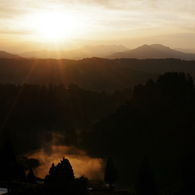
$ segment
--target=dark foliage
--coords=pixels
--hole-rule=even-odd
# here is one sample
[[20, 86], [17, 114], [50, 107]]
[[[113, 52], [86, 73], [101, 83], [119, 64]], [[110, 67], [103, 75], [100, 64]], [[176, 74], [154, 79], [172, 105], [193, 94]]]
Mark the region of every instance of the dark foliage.
[[3, 145], [1, 149], [0, 156], [0, 181], [10, 181], [8, 182], [15, 181], [25, 181], [25, 172], [24, 167], [21, 163], [17, 163], [16, 161], [16, 157], [14, 149], [11, 141], [9, 140], [11, 139], [6, 139], [6, 140]]
[[[93, 156], [103, 157], [104, 158], [109, 155], [115, 157], [115, 162], [117, 167], [120, 167], [120, 180], [116, 182], [117, 185], [124, 186], [135, 185], [135, 181], [139, 168], [139, 163], [146, 154], [150, 160], [152, 170], [155, 171], [155, 176], [160, 190], [169, 185], [170, 189], [172, 184], [181, 182], [181, 169], [183, 156], [195, 147], [195, 134], [194, 130], [195, 126], [195, 86], [194, 88], [192, 77], [183, 73], [172, 72], [163, 74], [156, 82], [152, 80], [147, 81], [145, 85], [136, 85], [133, 92], [133, 98], [124, 105], [119, 108], [115, 114], [110, 115], [100, 122], [93, 126], [92, 130], [82, 134], [83, 138], [83, 147]], [[191, 156], [195, 156], [195, 154], [191, 152]]]
[[144, 84], [148, 79], [152, 79], [156, 80], [159, 75], [166, 72], [170, 72], [174, 71], [179, 72], [191, 73], [192, 77], [195, 78], [195, 70], [194, 61], [186, 61], [178, 59], [147, 59], [143, 60], [133, 59], [118, 59], [112, 60], [97, 58], [87, 58], [82, 60], [71, 60], [63, 59], [59, 60], [53, 59], [0, 59], [0, 83], [5, 83], [16, 84], [20, 83], [45, 84], [52, 83], [56, 85], [63, 83], [67, 88], [70, 84], [74, 83], [82, 88], [100, 91], [112, 92], [116, 90], [122, 90], [126, 88], [131, 88], [138, 84]]
[[8, 193], [11, 195], [46, 195], [46, 190], [44, 186], [42, 185], [28, 183], [14, 182], [10, 184], [12, 185], [11, 186], [12, 190]]
[[189, 156], [189, 154], [182, 159], [183, 162], [181, 168], [181, 181], [182, 185], [181, 185], [179, 190], [174, 194], [179, 195], [183, 194], [187, 195], [191, 195], [195, 194], [195, 188], [194, 190], [195, 182], [195, 156], [191, 154], [193, 154], [192, 152]]
[[[7, 136], [11, 137], [16, 149], [17, 153], [22, 152], [20, 153], [28, 152], [31, 150], [39, 148], [42, 144], [44, 142], [50, 143], [53, 139], [52, 134], [54, 133], [63, 135], [64, 138], [60, 140], [57, 144], [73, 145], [78, 146], [78, 136], [76, 130], [88, 129], [93, 124], [109, 113], [114, 112], [120, 104], [124, 102], [131, 97], [132, 91], [128, 89], [121, 91], [117, 91], [113, 94], [108, 94], [90, 91], [81, 89], [77, 86], [67, 90], [63, 84], [55, 85], [49, 84], [48, 86], [44, 85], [26, 84], [20, 85], [4, 84], [0, 84], [0, 120], [1, 126], [0, 133], [1, 135], [0, 140], [3, 141]], [[16, 143], [20, 140], [20, 144]], [[7, 130], [9, 126], [9, 131]]]
[[32, 167], [27, 175], [27, 182], [33, 184], [37, 183], [36, 182], [36, 178], [34, 174]]
[[89, 181], [89, 179], [88, 178], [84, 176], [80, 176], [80, 177], [75, 179], [77, 183], [84, 187], [85, 188], [87, 188]]
[[8, 165], [12, 165], [16, 163], [16, 158], [15, 151], [14, 151], [12, 143], [10, 139], [7, 139], [4, 143], [1, 149], [0, 155], [1, 157], [1, 162], [4, 164]]
[[104, 176], [104, 181], [109, 184], [109, 188], [110, 190], [114, 190], [114, 188], [113, 184], [117, 181], [118, 177], [118, 172], [113, 163], [113, 159], [112, 158], [108, 158], [105, 169]]
[[55, 166], [53, 163], [49, 171], [49, 175], [46, 176], [45, 181], [45, 187], [46, 193], [53, 195], [55, 194], [59, 194], [82, 195], [87, 195], [88, 193], [87, 186], [88, 182], [88, 178], [87, 178], [83, 176], [75, 179], [71, 164], [70, 163], [68, 159], [64, 158]]
[[130, 60], [125, 59], [121, 60], [112, 60], [97, 58], [86, 58], [86, 59], [75, 61], [77, 60], [70, 60], [62, 59], [64, 60], [48, 59], [0, 59], [0, 83], [7, 83], [16, 84], [20, 83], [45, 84], [52, 83], [56, 85], [63, 83], [66, 88], [73, 83], [80, 86], [82, 88], [89, 89], [101, 92], [101, 91], [112, 92], [116, 90], [122, 90], [126, 88], [130, 88], [137, 84], [146, 82], [149, 78], [156, 79], [159, 74], [153, 73], [149, 73], [150, 71], [135, 70], [136, 65], [140, 64], [144, 65], [146, 61]]
[[22, 163], [17, 163], [15, 170], [15, 173], [16, 177], [15, 181], [24, 182], [26, 182], [26, 178], [25, 167]]
[[148, 59], [144, 60], [132, 59], [118, 59], [112, 60], [97, 58], [86, 58], [86, 59], [75, 61], [77, 60], [70, 60], [64, 59], [60, 60], [52, 59], [0, 59], [0, 83], [8, 83], [15, 84], [22, 83], [45, 84], [52, 83], [57, 85], [61, 83], [65, 84], [66, 87], [73, 83], [78, 85], [83, 88], [88, 89], [102, 91], [109, 91], [120, 90], [126, 88], [131, 88], [138, 84], [143, 84], [149, 79], [154, 79], [156, 80], [159, 75], [168, 72], [176, 71], [179, 72], [191, 73], [192, 76], [195, 77], [194, 61], [187, 61], [176, 59]]
[[141, 195], [156, 195], [158, 194], [157, 189], [155, 178], [153, 173], [148, 162], [148, 161], [147, 157], [145, 157], [142, 162], [138, 178], [138, 194]]
[[71, 164], [70, 163], [68, 159], [64, 158], [55, 166], [53, 163], [49, 171], [49, 175], [47, 175], [45, 179], [45, 183], [69, 183], [73, 181], [74, 179], [74, 175]]

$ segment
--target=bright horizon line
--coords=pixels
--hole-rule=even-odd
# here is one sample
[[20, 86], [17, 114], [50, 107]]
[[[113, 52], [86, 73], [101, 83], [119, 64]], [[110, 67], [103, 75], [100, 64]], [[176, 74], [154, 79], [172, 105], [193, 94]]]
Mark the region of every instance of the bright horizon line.
[[[187, 47], [171, 47], [171, 46], [160, 43], [146, 43], [140, 44], [136, 46], [130, 47], [120, 43], [118, 44], [88, 44], [75, 47], [71, 47], [66, 49], [61, 46], [60, 48], [52, 49], [46, 47], [34, 49], [30, 49], [21, 51], [17, 51], [17, 52], [12, 50], [12, 47], [8, 47], [5, 49], [0, 49], [0, 51], [3, 51], [8, 53], [17, 54], [28, 52], [30, 52], [45, 51], [43, 50], [52, 52], [59, 51], [65, 51], [63, 52], [70, 51], [74, 51], [79, 49], [83, 49], [85, 47], [94, 47], [103, 46], [107, 47], [112, 46], [122, 46], [126, 48], [128, 49], [126, 50], [131, 50], [135, 49], [144, 45], [149, 45], [147, 46], [154, 45], [162, 45], [171, 49], [182, 49], [191, 50], [195, 50], [195, 46], [194, 48], [190, 47], [186, 48]], [[49, 44], [51, 44], [50, 42]]]

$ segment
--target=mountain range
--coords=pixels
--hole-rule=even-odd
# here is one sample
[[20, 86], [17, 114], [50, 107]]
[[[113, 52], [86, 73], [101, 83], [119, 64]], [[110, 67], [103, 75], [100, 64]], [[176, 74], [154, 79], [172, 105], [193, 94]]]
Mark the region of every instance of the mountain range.
[[58, 51], [50, 51], [46, 50], [34, 51], [19, 53], [18, 55], [23, 57], [26, 58], [45, 58], [64, 59], [75, 59], [77, 60], [85, 58], [98, 57], [104, 57], [112, 54], [117, 52], [121, 52], [127, 50], [127, 48], [121, 45], [107, 45], [109, 46], [102, 45], [99, 45], [95, 46], [86, 46], [79, 49], [74, 50]]
[[186, 60], [195, 60], [195, 54], [193, 53], [186, 53], [179, 51], [174, 50], [168, 47], [164, 46], [160, 44], [154, 44], [150, 45], [144, 45], [132, 50], [127, 50], [122, 52], [118, 52], [113, 54], [109, 56], [106, 57], [110, 59], [123, 58], [128, 58], [145, 59], [161, 59], [172, 58]]
[[147, 45], [146, 44], [131, 50], [127, 48], [122, 45], [110, 45], [106, 46], [104, 45], [90, 46], [86, 46], [79, 49], [73, 50], [59, 51], [55, 51], [43, 50], [26, 52], [15, 54], [11, 54], [4, 51], [0, 51], [0, 58], [41, 58], [64, 59], [69, 59], [80, 60], [84, 58], [89, 58], [96, 57], [112, 59], [128, 58], [143, 59], [165, 59], [170, 58], [186, 60], [195, 60], [195, 53], [187, 53], [187, 51], [192, 52], [194, 51], [192, 50], [187, 50], [179, 48], [177, 49], [172, 49], [166, 46], [159, 44], [157, 44]]

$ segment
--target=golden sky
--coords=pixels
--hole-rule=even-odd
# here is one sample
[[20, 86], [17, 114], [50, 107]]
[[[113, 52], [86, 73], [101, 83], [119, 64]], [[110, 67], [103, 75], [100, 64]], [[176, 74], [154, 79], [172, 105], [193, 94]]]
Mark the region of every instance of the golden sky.
[[65, 50], [82, 47], [86, 45], [113, 44], [121, 44], [129, 48], [134, 48], [144, 44], [160, 43], [173, 48], [179, 47], [188, 48], [195, 48], [195, 0], [106, 0], [0, 0], [0, 42], [1, 46], [0, 50], [12, 51], [31, 51], [37, 49], [49, 49], [60, 48]]

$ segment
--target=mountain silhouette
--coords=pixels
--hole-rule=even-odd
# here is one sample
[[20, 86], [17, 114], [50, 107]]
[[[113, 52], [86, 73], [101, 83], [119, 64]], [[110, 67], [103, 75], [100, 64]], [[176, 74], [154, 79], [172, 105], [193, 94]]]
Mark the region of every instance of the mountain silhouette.
[[[131, 50], [127, 48], [122, 45], [102, 45], [92, 46], [88, 45], [78, 49], [72, 50], [68, 50], [54, 51], [44, 50], [32, 51], [20, 53], [17, 55], [11, 54], [4, 51], [0, 51], [0, 57], [3, 58], [21, 58], [19, 57], [28, 58], [41, 58], [62, 59], [69, 59], [80, 60], [84, 58], [89, 58], [96, 57], [112, 59], [121, 58], [125, 58], [148, 59], [163, 59], [172, 58], [186, 60], [195, 60], [195, 53], [185, 53], [188, 51], [190, 52], [191, 50], [183, 50], [181, 49], [175, 50], [163, 45], [159, 44], [155, 44], [149, 45], [146, 44]], [[186, 51], [186, 52], [182, 52], [182, 51]]]
[[86, 46], [79, 49], [74, 50], [56, 51], [43, 50], [37, 51], [24, 52], [19, 54], [21, 56], [27, 58], [45, 58], [64, 59], [77, 59], [77, 60], [85, 58], [98, 57], [104, 57], [110, 55], [114, 53], [123, 51], [127, 50], [127, 48], [121, 45], [107, 45], [109, 46], [102, 45], [98, 45], [96, 46]]
[[12, 54], [9, 53], [4, 51], [0, 51], [0, 58], [23, 58], [21, 56]]
[[195, 60], [195, 54], [191, 53], [186, 53], [174, 50], [170, 48], [160, 44], [154, 44], [150, 45], [144, 45], [132, 50], [127, 50], [122, 52], [118, 52], [113, 54], [109, 56], [106, 57], [110, 59], [123, 58], [128, 58], [147, 59], [160, 59], [173, 58], [187, 60]]

